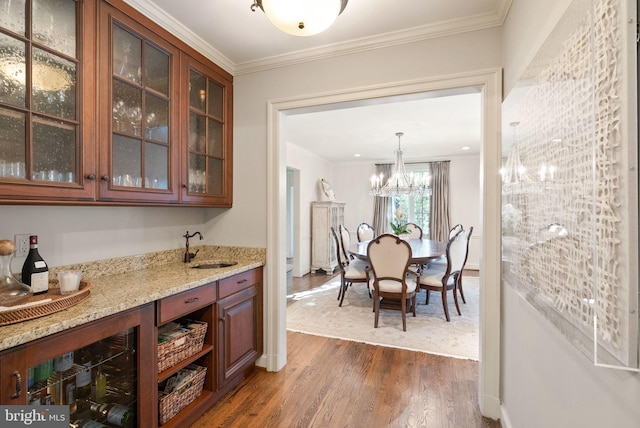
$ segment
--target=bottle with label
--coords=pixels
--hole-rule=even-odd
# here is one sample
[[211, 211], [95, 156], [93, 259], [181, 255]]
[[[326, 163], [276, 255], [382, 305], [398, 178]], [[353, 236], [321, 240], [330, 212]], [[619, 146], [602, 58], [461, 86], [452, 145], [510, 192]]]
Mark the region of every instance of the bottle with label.
[[53, 366], [55, 373], [49, 380], [48, 392], [51, 394], [53, 403], [57, 405], [68, 405], [70, 414], [74, 414], [77, 408], [75, 393], [76, 383], [75, 370], [73, 366], [74, 356], [74, 351], [63, 354], [54, 358]]
[[88, 347], [84, 347], [75, 353], [75, 364], [77, 365], [76, 380], [76, 399], [86, 399], [90, 397], [91, 393], [92, 367], [91, 354]]
[[93, 381], [92, 386], [92, 397], [97, 400], [98, 400], [106, 395], [107, 379], [105, 375], [102, 370], [102, 364], [99, 360]]
[[21, 279], [23, 283], [31, 287], [31, 290], [33, 294], [43, 293], [48, 291], [49, 276], [49, 272], [47, 264], [38, 252], [38, 243], [36, 235], [30, 235], [30, 249], [22, 269], [22, 275]]
[[115, 403], [95, 403], [96, 402], [90, 404], [92, 413], [105, 419], [107, 423], [120, 427], [127, 428], [133, 428], [135, 421], [135, 417], [131, 409], [127, 406]]
[[81, 420], [76, 420], [71, 422], [70, 424], [70, 428], [107, 428], [109, 427], [101, 423], [88, 419], [79, 419]]

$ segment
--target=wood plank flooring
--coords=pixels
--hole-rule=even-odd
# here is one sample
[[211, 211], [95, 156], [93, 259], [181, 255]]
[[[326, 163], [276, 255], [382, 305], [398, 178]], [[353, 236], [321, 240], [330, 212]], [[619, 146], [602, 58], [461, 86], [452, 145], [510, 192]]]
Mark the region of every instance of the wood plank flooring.
[[[287, 332], [288, 360], [281, 372], [273, 373], [259, 368], [239, 386], [196, 422], [193, 428], [230, 427], [320, 427], [325, 428], [342, 427], [352, 428], [368, 427], [446, 427], [467, 428], [476, 427], [499, 428], [501, 423], [482, 417], [478, 407], [478, 362], [303, 334]], [[327, 281], [332, 277], [325, 275], [308, 276], [293, 287], [312, 288]]]

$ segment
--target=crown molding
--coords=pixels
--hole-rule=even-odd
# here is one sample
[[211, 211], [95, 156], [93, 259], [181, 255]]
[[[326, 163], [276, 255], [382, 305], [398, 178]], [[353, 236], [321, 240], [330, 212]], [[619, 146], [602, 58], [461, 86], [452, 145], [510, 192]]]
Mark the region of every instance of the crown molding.
[[249, 74], [266, 70], [356, 53], [447, 36], [502, 26], [511, 5], [512, 0], [502, 0], [495, 11], [488, 13], [465, 18], [456, 19], [398, 31], [352, 40], [345, 42], [304, 50], [242, 63], [235, 64], [235, 75]]
[[128, 4], [161, 26], [187, 44], [212, 61], [221, 68], [233, 75], [235, 70], [235, 65], [225, 56], [199, 36], [149, 0], [123, 0]]
[[240, 63], [234, 63], [195, 33], [158, 7], [151, 0], [123, 0], [127, 3], [160, 25], [231, 74], [236, 76], [304, 63], [366, 51], [458, 34], [502, 26], [512, 4], [512, 0], [501, 0], [496, 9], [492, 12], [465, 18], [451, 20], [437, 23], [348, 41], [284, 54]]

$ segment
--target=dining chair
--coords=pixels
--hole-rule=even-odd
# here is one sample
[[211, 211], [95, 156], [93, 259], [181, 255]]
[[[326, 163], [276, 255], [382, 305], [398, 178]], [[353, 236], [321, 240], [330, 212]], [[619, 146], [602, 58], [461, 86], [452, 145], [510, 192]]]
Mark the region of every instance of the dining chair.
[[341, 246], [341, 242], [334, 228], [331, 226], [331, 232], [335, 242], [338, 266], [340, 271], [341, 281], [338, 297], [339, 303], [339, 307], [341, 307], [343, 303], [344, 297], [348, 287], [355, 283], [366, 283], [368, 288], [369, 279], [370, 281], [368, 266], [366, 263], [356, 259], [351, 262], [345, 258]]
[[[470, 227], [467, 238], [467, 245], [465, 259], [462, 269], [458, 278], [458, 285], [455, 292], [460, 292], [461, 297], [464, 304], [466, 304], [466, 299], [465, 299], [462, 287], [462, 278], [468, 254], [470, 238], [474, 227]], [[432, 261], [428, 264], [428, 270], [435, 270], [445, 272], [447, 266], [447, 262], [446, 255], [440, 258]], [[462, 224], [457, 224], [450, 230], [449, 235], [449, 239], [455, 236], [460, 231], [464, 230]]]
[[423, 232], [421, 227], [414, 223], [407, 223], [406, 226], [409, 235], [408, 238], [413, 239], [422, 239], [423, 236]]
[[430, 291], [436, 291], [441, 293], [442, 300], [446, 321], [450, 321], [447, 299], [447, 291], [452, 289], [456, 310], [460, 316], [461, 313], [458, 302], [456, 290], [459, 284], [459, 279], [466, 260], [469, 233], [460, 230], [456, 235], [449, 240], [446, 250], [447, 267], [445, 273], [435, 270], [423, 270], [417, 278], [417, 287], [426, 290], [426, 304], [429, 304]]
[[406, 314], [409, 309], [416, 317], [416, 291], [417, 281], [407, 281], [408, 268], [412, 253], [410, 245], [405, 241], [392, 234], [383, 234], [373, 239], [368, 245], [367, 250], [372, 276], [369, 285], [373, 295], [375, 319], [373, 327], [377, 328], [381, 306], [384, 302], [384, 308], [398, 308], [398, 303], [402, 313], [403, 331], [406, 331]]
[[355, 258], [348, 249], [351, 247], [351, 237], [350, 233], [346, 227], [342, 223], [338, 227], [344, 257], [349, 261], [356, 259]]
[[358, 226], [357, 231], [357, 236], [358, 242], [360, 242], [369, 241], [373, 239], [375, 235], [375, 232], [372, 226], [365, 222], [363, 222]]

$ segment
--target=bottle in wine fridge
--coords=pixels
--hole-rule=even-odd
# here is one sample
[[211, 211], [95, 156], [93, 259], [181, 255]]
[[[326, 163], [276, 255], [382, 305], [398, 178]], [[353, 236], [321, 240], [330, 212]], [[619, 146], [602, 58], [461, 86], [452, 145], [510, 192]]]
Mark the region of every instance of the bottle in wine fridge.
[[22, 269], [22, 282], [25, 284], [30, 286], [33, 294], [43, 293], [48, 291], [49, 273], [48, 267], [45, 261], [40, 255], [38, 251], [38, 243], [36, 235], [30, 235], [30, 249]]

